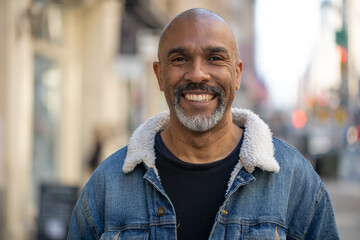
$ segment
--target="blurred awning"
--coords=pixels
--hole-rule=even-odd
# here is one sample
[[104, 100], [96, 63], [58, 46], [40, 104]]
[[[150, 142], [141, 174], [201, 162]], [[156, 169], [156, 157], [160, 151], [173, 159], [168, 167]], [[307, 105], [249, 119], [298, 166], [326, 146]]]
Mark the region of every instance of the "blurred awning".
[[161, 29], [164, 27], [168, 20], [166, 12], [161, 11], [162, 8], [157, 6], [159, 4], [155, 4], [155, 2], [148, 0], [125, 0], [125, 11], [128, 13], [132, 13], [142, 24], [148, 28], [155, 29]]
[[138, 50], [138, 35], [139, 31], [146, 29], [151, 31], [156, 34], [164, 27], [167, 22], [168, 17], [167, 14], [159, 4], [155, 4], [155, 2], [148, 0], [126, 0], [124, 3], [124, 7], [122, 16], [121, 27], [120, 54], [137, 54]]

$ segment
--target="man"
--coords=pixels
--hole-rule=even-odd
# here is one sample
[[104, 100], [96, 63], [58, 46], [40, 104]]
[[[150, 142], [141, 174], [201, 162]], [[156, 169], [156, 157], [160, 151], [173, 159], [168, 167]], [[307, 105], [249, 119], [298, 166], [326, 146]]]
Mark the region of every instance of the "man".
[[236, 40], [232, 31], [226, 22], [216, 14], [204, 9], [190, 9], [176, 16], [165, 28], [160, 38], [158, 54], [159, 61], [154, 63], [154, 70], [170, 110], [155, 116], [139, 127], [133, 134], [128, 145], [111, 156], [100, 165], [84, 188], [74, 209], [68, 239], [254, 239], [338, 239], [334, 215], [329, 197], [322, 182], [309, 163], [295, 149], [272, 136], [268, 126], [256, 115], [248, 110], [231, 108], [235, 93], [239, 89], [242, 69], [242, 63], [239, 59]]

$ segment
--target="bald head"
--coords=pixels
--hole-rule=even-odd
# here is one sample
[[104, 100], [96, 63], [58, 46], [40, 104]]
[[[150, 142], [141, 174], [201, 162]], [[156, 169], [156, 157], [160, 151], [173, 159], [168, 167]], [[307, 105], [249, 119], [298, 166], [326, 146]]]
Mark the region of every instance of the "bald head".
[[158, 50], [158, 55], [159, 61], [161, 61], [161, 57], [160, 53], [164, 43], [167, 39], [168, 35], [173, 33], [174, 31], [179, 30], [179, 26], [186, 24], [198, 24], [200, 20], [203, 22], [205, 21], [209, 23], [212, 22], [216, 22], [220, 24], [224, 25], [224, 31], [227, 32], [231, 39], [232, 45], [236, 59], [238, 59], [238, 51], [237, 42], [234, 34], [228, 23], [221, 17], [215, 13], [209, 10], [201, 8], [194, 8], [185, 11], [179, 14], [172, 19], [165, 27], [161, 33], [159, 41]]
[[192, 9], [187, 10], [183, 12], [182, 12], [173, 18], [165, 27], [162, 32], [160, 36], [160, 42], [162, 41], [163, 37], [174, 22], [175, 22], [182, 19], [190, 19], [207, 18], [217, 20], [226, 23], [226, 21], [221, 17], [215, 13], [209, 10], [201, 8], [194, 8]]

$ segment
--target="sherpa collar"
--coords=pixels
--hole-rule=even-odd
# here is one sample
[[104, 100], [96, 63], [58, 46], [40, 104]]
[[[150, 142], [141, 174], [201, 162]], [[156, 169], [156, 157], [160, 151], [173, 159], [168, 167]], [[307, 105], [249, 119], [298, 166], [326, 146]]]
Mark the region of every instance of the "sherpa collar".
[[[266, 171], [275, 172], [279, 172], [280, 168], [274, 157], [274, 149], [272, 141], [272, 134], [267, 124], [260, 119], [257, 115], [249, 110], [244, 109], [232, 108], [233, 120], [236, 125], [245, 127], [244, 136], [242, 145], [239, 156], [239, 162], [235, 168], [239, 170], [243, 166], [250, 174], [254, 171], [256, 167]], [[131, 172], [136, 166], [142, 162], [146, 164], [147, 167], [152, 168], [157, 172], [155, 165], [155, 152], [154, 148], [155, 142], [155, 137], [156, 133], [167, 128], [169, 125], [169, 110], [156, 115], [149, 119], [135, 130], [129, 141], [127, 153], [123, 167], [123, 171], [127, 173]]]

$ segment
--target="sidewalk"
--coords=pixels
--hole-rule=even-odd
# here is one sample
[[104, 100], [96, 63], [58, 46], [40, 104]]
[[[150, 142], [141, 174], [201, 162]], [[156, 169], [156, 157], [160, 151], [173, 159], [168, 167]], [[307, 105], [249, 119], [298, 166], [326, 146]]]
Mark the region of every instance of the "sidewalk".
[[325, 185], [328, 191], [332, 201], [334, 209], [339, 232], [341, 240], [350, 240], [359, 239], [360, 233], [360, 182], [350, 182], [339, 180], [340, 181], [332, 180], [324, 180]]

